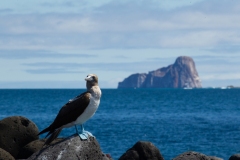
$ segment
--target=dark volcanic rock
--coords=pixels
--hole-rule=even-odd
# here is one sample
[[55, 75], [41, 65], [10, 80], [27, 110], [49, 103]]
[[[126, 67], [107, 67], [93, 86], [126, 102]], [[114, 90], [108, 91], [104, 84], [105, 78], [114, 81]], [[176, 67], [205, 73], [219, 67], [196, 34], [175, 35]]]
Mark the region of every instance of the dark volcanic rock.
[[236, 154], [232, 155], [229, 159], [230, 160], [240, 160], [240, 154]]
[[150, 142], [148, 142], [138, 141], [133, 147], [128, 150], [121, 156], [119, 160], [162, 160], [164, 159], [161, 154], [159, 150]]
[[224, 159], [214, 156], [207, 156], [211, 159], [209, 160], [222, 160]]
[[109, 160], [109, 158], [104, 154], [102, 152], [98, 143], [94, 137], [91, 137], [87, 140], [80, 140], [79, 136], [78, 135], [74, 135], [72, 136], [52, 145], [49, 146], [35, 153], [26, 160], [43, 160], [41, 159], [50, 160], [56, 159], [61, 160], [68, 160], [66, 159], [73, 160], [85, 159], [94, 160]]
[[172, 160], [211, 160], [211, 158], [206, 155], [204, 155], [204, 154], [192, 151], [187, 151], [189, 152], [185, 152], [179, 155], [175, 158]]
[[27, 144], [32, 141], [38, 139], [38, 135], [39, 131], [36, 125], [31, 121], [24, 117], [18, 116], [14, 116], [12, 117], [8, 117], [0, 121], [0, 148], [2, 148], [8, 152], [14, 157], [16, 158], [18, 154], [20, 149]]
[[[46, 139], [40, 139], [33, 141], [24, 146], [19, 152], [18, 157], [17, 155], [17, 159], [25, 159], [29, 158], [32, 154], [42, 149], [43, 146], [46, 140]], [[64, 139], [62, 138], [58, 138], [54, 140], [51, 144], [54, 144]]]
[[15, 160], [15, 159], [11, 154], [4, 150], [5, 149], [0, 148], [0, 160]]
[[183, 56], [179, 57], [178, 57], [173, 65], [169, 65], [168, 67], [164, 67], [148, 73], [148, 74], [144, 73], [140, 74], [134, 74], [123, 80], [123, 82], [119, 82], [118, 87], [119, 88], [182, 88], [186, 87], [195, 88], [201, 88], [201, 82], [196, 69], [195, 64], [195, 63], [191, 57]]

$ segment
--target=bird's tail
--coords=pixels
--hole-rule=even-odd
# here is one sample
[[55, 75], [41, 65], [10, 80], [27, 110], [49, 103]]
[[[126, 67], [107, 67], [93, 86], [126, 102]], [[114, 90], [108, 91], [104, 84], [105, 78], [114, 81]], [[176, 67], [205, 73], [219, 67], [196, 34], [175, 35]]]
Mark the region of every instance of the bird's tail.
[[[63, 128], [59, 128], [57, 129], [56, 129], [46, 141], [44, 144], [44, 146], [47, 145], [49, 145], [53, 140], [57, 138], [57, 137], [60, 133], [62, 129]], [[40, 131], [40, 133], [41, 133], [41, 132]], [[43, 133], [44, 133], [44, 132], [43, 131]]]

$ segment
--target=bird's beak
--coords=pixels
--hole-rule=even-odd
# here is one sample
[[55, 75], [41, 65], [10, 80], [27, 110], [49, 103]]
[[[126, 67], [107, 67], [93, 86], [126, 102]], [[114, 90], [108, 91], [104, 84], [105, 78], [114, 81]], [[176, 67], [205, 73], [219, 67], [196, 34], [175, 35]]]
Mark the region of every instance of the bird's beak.
[[91, 77], [87, 77], [86, 76], [85, 81], [92, 81], [93, 78]]

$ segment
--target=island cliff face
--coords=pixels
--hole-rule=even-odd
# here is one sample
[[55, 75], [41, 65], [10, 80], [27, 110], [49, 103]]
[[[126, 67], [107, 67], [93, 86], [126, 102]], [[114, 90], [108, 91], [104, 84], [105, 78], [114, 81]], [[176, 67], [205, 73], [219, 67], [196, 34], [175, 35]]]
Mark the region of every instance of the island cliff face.
[[130, 75], [129, 77], [124, 79], [123, 81], [118, 83], [118, 88], [201, 88], [201, 82], [196, 69], [195, 64], [192, 58], [186, 56], [182, 56], [177, 58], [174, 64], [170, 65], [167, 67], [160, 68], [154, 71], [150, 71], [148, 74], [144, 73], [139, 73]]

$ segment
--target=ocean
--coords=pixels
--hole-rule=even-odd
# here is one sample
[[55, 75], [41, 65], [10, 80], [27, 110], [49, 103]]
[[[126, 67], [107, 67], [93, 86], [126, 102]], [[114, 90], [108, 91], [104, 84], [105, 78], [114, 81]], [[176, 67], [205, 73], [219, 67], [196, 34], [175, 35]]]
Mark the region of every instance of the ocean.
[[[207, 155], [216, 156], [227, 160], [233, 154], [240, 152], [240, 89], [190, 89], [186, 90], [182, 89], [102, 89], [102, 96], [99, 108], [94, 116], [88, 121], [84, 125], [85, 130], [90, 131], [97, 139], [104, 153], [109, 153], [114, 159], [118, 159], [125, 151], [133, 146], [138, 141], [150, 141], [159, 149], [165, 160], [169, 160], [186, 151], [196, 151]], [[62, 106], [71, 99], [85, 91], [85, 89], [0, 89], [0, 119], [10, 116], [20, 115], [26, 117], [34, 122], [38, 127], [41, 130], [49, 126]], [[74, 127], [62, 130], [60, 137], [66, 137], [75, 133]]]

